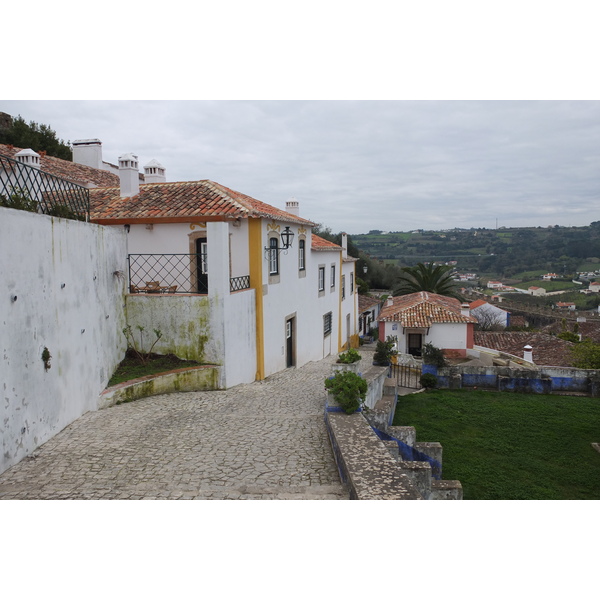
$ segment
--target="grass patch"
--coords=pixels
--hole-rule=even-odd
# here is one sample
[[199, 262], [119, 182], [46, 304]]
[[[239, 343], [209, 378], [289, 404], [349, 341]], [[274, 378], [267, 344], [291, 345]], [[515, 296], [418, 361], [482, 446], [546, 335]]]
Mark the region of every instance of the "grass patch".
[[600, 499], [600, 454], [591, 447], [591, 442], [600, 442], [600, 400], [594, 398], [502, 393], [481, 391], [436, 390], [424, 393], [400, 397], [393, 424], [415, 426], [418, 441], [437, 441], [443, 445], [443, 479], [460, 479], [465, 499], [493, 500], [526, 499]]
[[142, 364], [138, 357], [130, 350], [128, 350], [124, 359], [119, 365], [113, 374], [108, 384], [109, 387], [121, 383], [144, 376], [153, 375], [173, 370], [187, 367], [200, 366], [201, 363], [194, 361], [181, 359], [172, 354], [166, 355], [152, 354], [147, 364]]

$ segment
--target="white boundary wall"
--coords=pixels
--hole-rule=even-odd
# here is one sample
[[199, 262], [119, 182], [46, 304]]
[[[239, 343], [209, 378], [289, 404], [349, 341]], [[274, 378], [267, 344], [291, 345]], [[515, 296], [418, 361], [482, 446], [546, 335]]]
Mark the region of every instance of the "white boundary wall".
[[[123, 296], [127, 279], [114, 274], [127, 274], [125, 234], [123, 230], [0, 207], [0, 347], [2, 354], [0, 365], [0, 436], [2, 440], [0, 472], [17, 463], [84, 413], [96, 409], [99, 396], [116, 366], [124, 356], [126, 345], [122, 330], [125, 325]], [[51, 354], [50, 369], [45, 369], [41, 354], [46, 346]]]

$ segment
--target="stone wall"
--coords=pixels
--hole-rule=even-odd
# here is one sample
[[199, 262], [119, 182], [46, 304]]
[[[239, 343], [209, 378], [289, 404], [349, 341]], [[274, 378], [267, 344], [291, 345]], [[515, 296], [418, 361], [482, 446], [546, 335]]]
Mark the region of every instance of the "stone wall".
[[454, 389], [468, 388], [473, 389], [486, 389], [511, 392], [534, 393], [546, 394], [561, 393], [585, 394], [591, 396], [600, 397], [600, 374], [595, 370], [555, 367], [522, 368], [490, 366], [479, 367], [475, 366], [454, 366], [439, 369], [433, 365], [423, 365], [422, 372], [436, 375], [439, 388]]

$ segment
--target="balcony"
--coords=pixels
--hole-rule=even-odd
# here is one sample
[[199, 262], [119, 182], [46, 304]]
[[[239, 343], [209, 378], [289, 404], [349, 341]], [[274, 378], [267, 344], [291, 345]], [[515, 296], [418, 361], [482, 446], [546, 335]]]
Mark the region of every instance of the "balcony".
[[[129, 254], [128, 258], [129, 280], [129, 293], [158, 294], [196, 294], [207, 295], [209, 288], [209, 276], [207, 268], [207, 258], [205, 254]], [[250, 289], [250, 277], [246, 275], [229, 279], [230, 293]]]
[[0, 206], [13, 208], [65, 218], [89, 221], [90, 211], [89, 190], [84, 187], [3, 155], [0, 155]]

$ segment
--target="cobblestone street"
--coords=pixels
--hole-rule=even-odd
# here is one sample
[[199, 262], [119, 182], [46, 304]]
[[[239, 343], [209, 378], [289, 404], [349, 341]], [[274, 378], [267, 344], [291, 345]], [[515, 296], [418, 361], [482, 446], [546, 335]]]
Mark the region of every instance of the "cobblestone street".
[[323, 419], [325, 397], [323, 384], [334, 356], [321, 361], [310, 363], [299, 369], [288, 369], [259, 382], [238, 386], [226, 391], [177, 393], [155, 396], [84, 415], [19, 463], [0, 475], [0, 499], [347, 499], [348, 494], [340, 480]]

